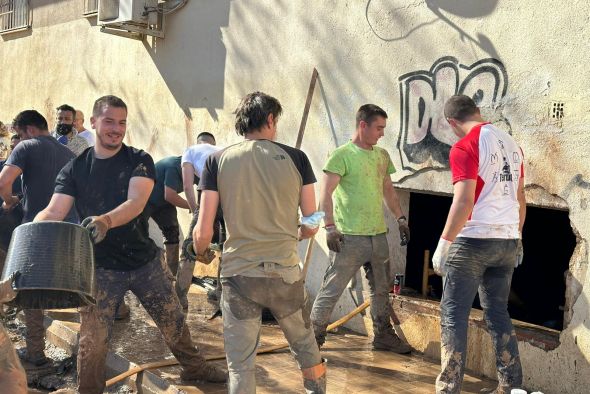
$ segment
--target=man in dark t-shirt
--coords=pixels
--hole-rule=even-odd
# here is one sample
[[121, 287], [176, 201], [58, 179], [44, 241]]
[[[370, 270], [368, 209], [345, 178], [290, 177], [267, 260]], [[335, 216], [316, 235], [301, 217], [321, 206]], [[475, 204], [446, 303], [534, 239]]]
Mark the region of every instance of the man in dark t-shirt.
[[316, 208], [314, 186], [316, 180], [307, 156], [302, 151], [275, 142], [278, 118], [282, 111], [280, 103], [274, 98], [258, 91], [245, 97], [236, 112], [237, 133], [245, 137], [244, 141], [208, 156], [199, 185], [201, 192], [199, 218], [193, 233], [193, 248], [197, 253], [197, 260], [205, 261], [213, 234], [213, 226], [219, 202], [223, 210], [228, 235], [223, 247], [221, 275], [222, 293], [221, 305], [224, 328], [224, 343], [229, 371], [229, 390], [230, 394], [255, 392], [255, 358], [259, 335], [262, 308], [270, 309], [284, 333], [303, 375], [306, 393], [326, 393], [325, 365], [322, 361], [309, 319], [309, 303], [302, 276], [297, 248], [298, 239], [308, 238], [317, 232], [317, 227], [298, 226], [298, 210], [305, 216], [312, 216]]
[[[12, 190], [12, 194], [15, 196], [22, 196], [22, 188], [21, 177], [17, 177], [14, 182], [13, 185]], [[11, 138], [10, 149], [11, 153], [13, 151], [20, 141], [20, 137], [18, 134], [14, 134]], [[6, 163], [8, 158], [7, 156], [7, 159], [0, 161], [0, 172]], [[2, 202], [3, 204], [3, 199]]]
[[[170, 156], [159, 161], [155, 164], [156, 174], [156, 181], [152, 192], [144, 210], [144, 214], [147, 218], [151, 217], [156, 223], [162, 232], [164, 237], [164, 243], [166, 251], [166, 263], [172, 274], [175, 276], [177, 272], [179, 261], [179, 240], [180, 230], [177, 215], [177, 207], [189, 210], [189, 205], [187, 201], [178, 194], [183, 191], [183, 182], [181, 168], [181, 156]], [[194, 177], [194, 184], [198, 183], [198, 178]]]
[[151, 156], [145, 152], [122, 144], [126, 129], [127, 107], [122, 100], [114, 96], [104, 96], [95, 101], [91, 123], [96, 132], [97, 139], [94, 148], [86, 150], [63, 169], [57, 179], [54, 194], [48, 207], [36, 216], [35, 220], [62, 220], [75, 201], [76, 207], [95, 244], [96, 280], [96, 305], [81, 308], [80, 313], [81, 320], [79, 350], [77, 360], [78, 388], [81, 393], [102, 393], [105, 385], [105, 362], [108, 350], [108, 341], [117, 307], [121, 304], [126, 291], [132, 290], [159, 328], [168, 346], [182, 367], [181, 380], [226, 381], [226, 372], [208, 364], [193, 343], [181, 307], [163, 267], [159, 250], [148, 235], [147, 217], [142, 213], [154, 185], [155, 169]]
[[[21, 202], [13, 193], [13, 186], [16, 180], [22, 175], [23, 204], [23, 216], [22, 223], [31, 222], [37, 213], [47, 206], [52, 195], [55, 181], [57, 175], [64, 165], [74, 157], [73, 153], [54, 139], [49, 133], [46, 120], [40, 113], [34, 110], [26, 110], [18, 114], [13, 121], [13, 128], [20, 137], [21, 141], [14, 149], [5, 164], [0, 175], [0, 195], [4, 201], [3, 209], [9, 211]], [[47, 360], [44, 354], [45, 343], [44, 338], [43, 314], [42, 310], [25, 310], [25, 319], [27, 327], [26, 344], [27, 351], [25, 356], [26, 360], [36, 365], [46, 364]], [[67, 219], [75, 220], [71, 213]]]

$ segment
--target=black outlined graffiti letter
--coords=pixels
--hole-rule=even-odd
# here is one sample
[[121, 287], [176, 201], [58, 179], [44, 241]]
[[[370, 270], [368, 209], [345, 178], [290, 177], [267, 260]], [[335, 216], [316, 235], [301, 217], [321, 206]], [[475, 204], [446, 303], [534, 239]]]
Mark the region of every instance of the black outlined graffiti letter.
[[403, 169], [415, 171], [425, 168], [448, 168], [448, 156], [451, 145], [457, 140], [445, 119], [443, 112], [444, 102], [453, 94], [466, 94], [473, 98], [480, 107], [493, 107], [506, 95], [508, 77], [502, 62], [495, 59], [483, 59], [469, 66], [461, 65], [456, 58], [448, 56], [438, 59], [428, 71], [422, 70], [405, 74], [399, 77], [400, 97], [400, 131], [397, 146], [401, 156]]

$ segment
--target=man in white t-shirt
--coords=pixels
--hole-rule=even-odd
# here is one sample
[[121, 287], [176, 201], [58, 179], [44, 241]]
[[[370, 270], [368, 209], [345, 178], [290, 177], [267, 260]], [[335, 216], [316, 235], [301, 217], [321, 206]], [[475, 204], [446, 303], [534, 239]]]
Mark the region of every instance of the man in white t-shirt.
[[184, 191], [185, 195], [189, 204], [190, 210], [193, 213], [197, 211], [198, 203], [195, 197], [194, 186], [194, 177], [195, 175], [200, 178], [205, 162], [209, 155], [224, 148], [216, 146], [216, 141], [213, 135], [208, 132], [202, 132], [197, 137], [197, 144], [188, 147], [183, 154], [181, 161], [183, 179]]
[[[187, 311], [188, 305], [188, 300], [187, 295], [192, 279], [193, 272], [195, 265], [195, 261], [188, 257], [185, 248], [188, 245], [192, 245], [192, 240], [191, 235], [198, 218], [199, 197], [195, 197], [194, 182], [194, 176], [200, 178], [207, 158], [213, 153], [224, 148], [216, 146], [216, 141], [214, 136], [208, 132], [202, 132], [197, 137], [197, 144], [187, 148], [183, 154], [181, 160], [183, 184], [185, 197], [189, 205], [189, 209], [193, 216], [189, 229], [188, 235], [183, 244], [182, 253], [176, 278], [176, 290], [183, 308]], [[215, 221], [215, 235], [213, 238], [213, 243], [222, 244], [224, 240], [224, 224], [221, 209], [219, 209]]]
[[84, 123], [84, 115], [82, 111], [76, 109], [75, 114], [74, 123], [74, 127], [78, 133], [78, 135], [82, 137], [87, 141], [89, 146], [95, 146], [95, 136], [93, 132], [85, 128]]
[[517, 340], [507, 308], [508, 299], [513, 271], [523, 260], [521, 237], [526, 211], [526, 201], [524, 191], [523, 152], [511, 136], [484, 121], [474, 101], [466, 95], [455, 95], [445, 103], [444, 114], [456, 135], [461, 138], [450, 150], [450, 165], [454, 187], [454, 195], [448, 218], [433, 258], [434, 271], [443, 276], [444, 285], [441, 307], [441, 372], [436, 381], [436, 393], [460, 393], [466, 360], [468, 318], [474, 298], [478, 290], [486, 324], [491, 335], [496, 355], [498, 386], [495, 393], [501, 394], [510, 393], [512, 388], [519, 388], [522, 383], [522, 373]]

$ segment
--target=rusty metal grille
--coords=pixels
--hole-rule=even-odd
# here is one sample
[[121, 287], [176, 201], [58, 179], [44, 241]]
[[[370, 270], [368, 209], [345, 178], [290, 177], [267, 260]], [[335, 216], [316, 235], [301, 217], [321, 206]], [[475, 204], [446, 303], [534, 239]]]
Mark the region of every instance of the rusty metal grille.
[[0, 32], [7, 32], [13, 30], [21, 29], [30, 27], [30, 9], [28, 0], [0, 0]]
[[98, 10], [98, 1], [100, 0], [84, 0], [84, 15], [90, 15], [97, 14]]

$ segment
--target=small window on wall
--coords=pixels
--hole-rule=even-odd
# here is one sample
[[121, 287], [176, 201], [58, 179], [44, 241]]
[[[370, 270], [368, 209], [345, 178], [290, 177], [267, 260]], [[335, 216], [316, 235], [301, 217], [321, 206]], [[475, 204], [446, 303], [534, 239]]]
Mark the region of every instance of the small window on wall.
[[84, 10], [83, 15], [86, 17], [96, 16], [98, 12], [98, 1], [100, 0], [83, 0], [84, 2]]
[[28, 0], [0, 0], [0, 34], [4, 34], [12, 32], [24, 30], [30, 28], [30, 8]]

